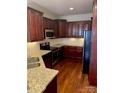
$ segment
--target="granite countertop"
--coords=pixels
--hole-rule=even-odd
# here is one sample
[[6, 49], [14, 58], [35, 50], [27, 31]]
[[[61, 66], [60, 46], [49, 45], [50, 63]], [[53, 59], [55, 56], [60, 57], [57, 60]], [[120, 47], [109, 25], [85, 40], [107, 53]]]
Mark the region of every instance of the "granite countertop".
[[64, 46], [63, 44], [56, 44], [51, 47], [57, 47], [58, 48]]
[[50, 50], [37, 50], [39, 51], [35, 51], [31, 53], [31, 56], [40, 56], [38, 55], [42, 56], [52, 51]]
[[37, 50], [39, 51], [35, 50], [37, 51], [30, 51], [30, 57], [39, 57], [39, 60], [40, 66], [28, 69], [27, 72], [27, 77], [28, 87], [27, 85], [28, 90], [27, 88], [28, 93], [43, 93], [46, 88], [48, 85], [54, 78], [58, 73], [58, 70], [49, 69], [45, 67], [44, 60], [43, 62], [42, 56], [46, 54], [51, 52], [51, 50]]
[[48, 85], [54, 78], [58, 73], [58, 71], [56, 70], [45, 68], [40, 67], [36, 67], [34, 68], [28, 69], [27, 75], [28, 81], [28, 93], [43, 93], [43, 92], [46, 88]]
[[[59, 47], [68, 46], [76, 46], [74, 45], [68, 44], [64, 44], [58, 43], [60, 44], [56, 44], [52, 45], [52, 47], [61, 48]], [[77, 44], [77, 47], [84, 47], [82, 46], [78, 46]]]
[[30, 57], [39, 57], [39, 62], [37, 62], [41, 64], [39, 65], [44, 68], [46, 68], [43, 60], [42, 57], [44, 55], [51, 52], [51, 50], [41, 50], [37, 51], [33, 51], [30, 55]]

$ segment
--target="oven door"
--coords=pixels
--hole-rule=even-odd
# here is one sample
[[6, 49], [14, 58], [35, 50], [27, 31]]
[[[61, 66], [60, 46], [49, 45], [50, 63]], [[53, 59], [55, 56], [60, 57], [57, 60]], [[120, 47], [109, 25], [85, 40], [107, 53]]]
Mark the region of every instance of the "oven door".
[[52, 50], [52, 59], [53, 57], [52, 65], [53, 65], [57, 62], [58, 58], [58, 50], [54, 50], [53, 52]]

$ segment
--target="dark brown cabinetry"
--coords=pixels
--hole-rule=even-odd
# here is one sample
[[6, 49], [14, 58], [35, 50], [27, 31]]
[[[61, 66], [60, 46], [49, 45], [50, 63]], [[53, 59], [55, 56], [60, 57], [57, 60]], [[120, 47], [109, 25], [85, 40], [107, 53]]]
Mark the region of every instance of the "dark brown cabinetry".
[[74, 46], [64, 46], [64, 57], [75, 58], [77, 58], [82, 59], [82, 55], [83, 49], [82, 47]]
[[56, 76], [47, 87], [46, 90], [42, 93], [57, 93], [57, 76]]
[[43, 17], [43, 24], [44, 30], [47, 29], [55, 29], [55, 21], [51, 19]]
[[27, 36], [27, 41], [29, 42], [43, 40], [44, 39], [43, 34], [44, 36], [43, 29], [43, 18], [42, 15], [44, 14], [38, 11], [28, 7], [27, 12], [27, 17], [28, 21], [27, 19], [28, 23], [28, 27]]
[[42, 56], [44, 62], [46, 67], [48, 68], [52, 68], [52, 52], [51, 52], [47, 54]]
[[79, 38], [83, 37], [83, 30], [91, 30], [91, 21], [76, 21], [78, 22], [74, 21], [76, 22], [68, 22], [67, 25], [67, 33], [66, 31], [67, 37], [69, 37]]
[[68, 22], [67, 25], [67, 30], [66, 35], [67, 33], [66, 37], [70, 37], [79, 38], [83, 37], [83, 31], [86, 30], [91, 30], [91, 21], [77, 21], [73, 22]]
[[89, 77], [89, 83], [92, 85], [97, 85], [97, 0], [94, 0], [93, 9], [93, 14], [92, 29], [92, 37], [91, 41], [92, 39], [91, 44], [91, 55], [90, 62]]
[[67, 21], [65, 20], [55, 20], [55, 34], [57, 38], [65, 38], [66, 36], [67, 25]]

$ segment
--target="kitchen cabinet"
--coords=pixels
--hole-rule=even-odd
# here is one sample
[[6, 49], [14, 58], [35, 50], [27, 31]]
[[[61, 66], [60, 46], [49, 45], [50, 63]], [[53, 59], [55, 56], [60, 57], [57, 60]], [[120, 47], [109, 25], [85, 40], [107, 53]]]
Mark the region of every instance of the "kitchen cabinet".
[[77, 38], [82, 38], [83, 36], [83, 30], [91, 30], [91, 21], [75, 21], [73, 22], [68, 22], [67, 25], [67, 33], [66, 31], [67, 36], [65, 37], [74, 38], [72, 37]]
[[52, 68], [52, 52], [49, 53], [42, 56], [42, 57], [46, 67], [48, 68]]
[[75, 58], [82, 59], [82, 54], [83, 48], [82, 47], [74, 46], [64, 46], [64, 57], [71, 58]]
[[62, 20], [58, 19], [60, 20], [55, 20], [55, 37], [60, 38], [65, 38], [66, 37], [67, 25], [67, 21], [66, 20]]
[[47, 29], [55, 29], [54, 22], [55, 24], [54, 20], [47, 18], [43, 17], [43, 22], [44, 32], [46, 28]]
[[91, 85], [95, 85], [96, 87], [97, 83], [97, 0], [94, 0], [93, 7], [93, 14], [92, 29], [91, 44], [91, 54], [90, 61], [89, 76], [89, 84]]
[[57, 93], [57, 76], [56, 76], [47, 87], [46, 90], [42, 93]]
[[28, 7], [27, 12], [27, 19], [28, 23], [27, 36], [27, 41], [30, 42], [35, 41], [39, 41], [44, 39], [43, 26], [43, 13]]

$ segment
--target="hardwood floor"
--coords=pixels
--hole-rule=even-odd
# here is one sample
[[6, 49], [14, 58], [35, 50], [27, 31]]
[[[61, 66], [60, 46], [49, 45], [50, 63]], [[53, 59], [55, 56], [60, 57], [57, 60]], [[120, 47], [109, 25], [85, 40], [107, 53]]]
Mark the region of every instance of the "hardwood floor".
[[58, 64], [55, 65], [54, 69], [59, 70], [59, 73], [57, 77], [57, 81], [58, 93], [96, 93], [96, 87], [89, 86], [88, 77], [87, 75], [82, 74], [82, 60], [76, 59], [65, 59], [61, 60]]

